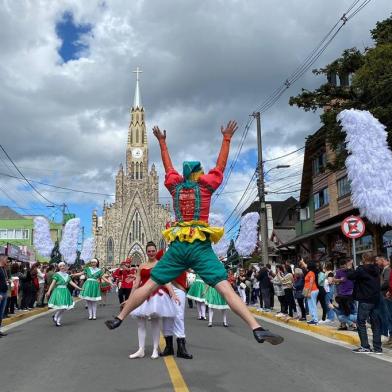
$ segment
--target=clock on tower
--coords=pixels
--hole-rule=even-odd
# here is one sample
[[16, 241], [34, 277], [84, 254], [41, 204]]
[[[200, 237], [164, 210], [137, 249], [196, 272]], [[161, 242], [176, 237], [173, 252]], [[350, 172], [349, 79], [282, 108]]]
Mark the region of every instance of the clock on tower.
[[132, 151], [132, 157], [136, 159], [139, 159], [143, 157], [143, 150], [140, 148], [133, 148]]

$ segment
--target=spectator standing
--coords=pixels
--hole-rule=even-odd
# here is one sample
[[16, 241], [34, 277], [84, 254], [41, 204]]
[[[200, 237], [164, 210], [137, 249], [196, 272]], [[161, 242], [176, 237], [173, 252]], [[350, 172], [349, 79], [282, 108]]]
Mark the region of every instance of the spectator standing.
[[29, 263], [24, 263], [22, 273], [20, 277], [21, 287], [21, 310], [31, 310], [31, 303], [35, 301], [34, 295], [35, 291], [33, 285], [33, 281], [30, 269]]
[[[381, 330], [380, 319], [376, 311], [378, 305], [380, 300], [380, 292], [381, 288], [380, 281], [380, 271], [377, 265], [375, 265], [375, 258], [369, 253], [365, 253], [362, 257], [363, 265], [361, 265], [355, 270], [351, 269], [353, 263], [349, 263], [348, 267], [347, 278], [354, 282], [353, 298], [358, 301], [358, 313], [357, 322], [358, 334], [362, 345], [358, 348], [353, 350], [354, 353], [371, 353], [382, 354], [381, 339]], [[366, 322], [369, 317], [373, 335], [373, 352], [371, 349], [368, 340]]]
[[304, 281], [304, 277], [302, 269], [298, 268], [295, 268], [294, 273], [294, 280], [293, 284], [294, 296], [297, 301], [298, 304], [301, 311], [301, 317], [298, 319], [301, 321], [306, 321], [306, 314], [305, 303], [304, 305], [305, 298], [303, 292], [305, 282]]
[[383, 347], [392, 348], [392, 298], [388, 296], [389, 292], [389, 286], [391, 278], [391, 270], [390, 261], [383, 257], [377, 257], [377, 264], [381, 271], [381, 286], [380, 309], [380, 313], [382, 325], [382, 334], [388, 337], [388, 341], [384, 345]]
[[271, 311], [270, 293], [271, 287], [271, 282], [269, 272], [267, 268], [268, 267], [262, 267], [260, 271], [259, 270], [258, 278], [260, 294], [260, 308], [263, 310], [268, 312]]
[[271, 264], [267, 263], [266, 265], [266, 269], [267, 267], [270, 283], [270, 308], [273, 309], [274, 307], [274, 302], [275, 292], [274, 287], [272, 283], [272, 279], [275, 277], [275, 273], [272, 270]]
[[38, 284], [37, 301], [37, 305], [38, 307], [42, 307], [44, 306], [45, 286], [45, 272], [44, 267], [41, 263], [37, 265], [37, 274]]
[[294, 317], [294, 313], [296, 313], [296, 307], [293, 292], [293, 288], [294, 278], [291, 267], [289, 263], [284, 264], [284, 271], [285, 269], [284, 275], [281, 279], [282, 284], [285, 295], [285, 301], [286, 309], [285, 307], [286, 312], [284, 313], [288, 313], [289, 318], [293, 318]]
[[318, 279], [317, 284], [318, 282], [319, 293], [317, 298], [317, 302], [320, 302], [320, 304], [322, 308], [322, 319], [320, 323], [325, 323], [326, 321], [327, 314], [329, 309], [328, 308], [326, 300], [326, 293], [325, 286], [326, 274], [325, 274], [323, 266], [319, 263], [317, 267], [318, 267]]
[[318, 294], [319, 290], [317, 286], [318, 272], [316, 264], [313, 262], [309, 262], [307, 266], [308, 271], [305, 277], [304, 291], [304, 295], [307, 299], [309, 310], [311, 316], [311, 320], [307, 324], [314, 325], [318, 325], [317, 299]]
[[285, 303], [285, 295], [281, 280], [281, 276], [283, 276], [284, 270], [282, 265], [277, 265], [276, 268], [277, 273], [276, 274], [272, 281], [274, 289], [275, 294], [278, 298], [280, 305], [280, 312], [275, 316], [278, 317], [284, 317], [285, 315], [286, 304]]
[[[352, 265], [352, 260], [348, 258], [342, 258], [338, 260], [339, 269], [336, 272], [333, 281], [335, 285], [336, 291], [336, 295], [339, 296], [340, 301], [342, 304], [343, 308], [350, 307], [353, 300], [353, 292], [354, 284], [351, 280], [347, 279], [348, 267], [350, 265]], [[346, 324], [341, 324], [339, 330], [346, 330], [347, 328]], [[343, 301], [347, 303], [343, 306]]]
[[6, 306], [7, 302], [8, 292], [10, 286], [10, 282], [7, 269], [8, 260], [8, 256], [4, 254], [0, 254], [0, 338], [8, 335], [1, 331], [2, 321]]
[[10, 270], [11, 274], [11, 288], [10, 297], [8, 297], [6, 314], [15, 314], [15, 307], [16, 309], [18, 303], [19, 281], [18, 272], [19, 274], [19, 266], [17, 263], [13, 263], [11, 266]]
[[240, 296], [244, 303], [248, 302], [247, 301], [246, 296], [246, 288], [247, 288], [246, 284], [246, 280], [247, 280], [245, 272], [243, 268], [242, 267], [239, 271], [239, 274], [237, 278], [237, 289]]
[[327, 263], [325, 269], [325, 275], [324, 288], [326, 293], [325, 300], [326, 304], [328, 308], [327, 317], [328, 322], [333, 322], [335, 318], [335, 313], [333, 309], [329, 307], [333, 302], [335, 291], [335, 286], [333, 282], [334, 281], [333, 264], [331, 263]]

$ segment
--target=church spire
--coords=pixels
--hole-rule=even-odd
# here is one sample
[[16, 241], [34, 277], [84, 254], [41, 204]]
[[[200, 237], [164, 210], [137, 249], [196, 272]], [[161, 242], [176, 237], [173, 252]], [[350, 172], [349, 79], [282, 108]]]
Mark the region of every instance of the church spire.
[[136, 85], [134, 99], [133, 108], [142, 108], [142, 103], [140, 90], [139, 83], [139, 73], [143, 73], [142, 72], [138, 66], [135, 71], [132, 72], [135, 73], [136, 73]]

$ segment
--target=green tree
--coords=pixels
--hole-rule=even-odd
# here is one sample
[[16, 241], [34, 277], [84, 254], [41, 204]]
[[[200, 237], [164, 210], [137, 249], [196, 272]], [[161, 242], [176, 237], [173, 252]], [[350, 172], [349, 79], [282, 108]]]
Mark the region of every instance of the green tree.
[[62, 256], [59, 249], [59, 243], [60, 242], [56, 241], [54, 246], [51, 252], [51, 254], [49, 263], [52, 264], [56, 263], [57, 264], [61, 262], [62, 260]]
[[[289, 103], [302, 108], [306, 111], [315, 111], [322, 108], [321, 120], [326, 130], [327, 140], [336, 152], [337, 158], [331, 169], [337, 169], [343, 166], [347, 154], [344, 148], [340, 148], [344, 142], [345, 136], [336, 120], [337, 113], [345, 109], [354, 108], [362, 110], [368, 110], [382, 123], [386, 126], [388, 134], [388, 143], [392, 149], [392, 16], [385, 20], [377, 23], [375, 28], [370, 32], [376, 46], [366, 49], [362, 52], [355, 48], [348, 49], [343, 52], [342, 56], [323, 68], [312, 71], [317, 75], [321, 74], [327, 76], [327, 82], [313, 91], [302, 89], [301, 94], [290, 98]], [[338, 76], [340, 83], [336, 83]]]

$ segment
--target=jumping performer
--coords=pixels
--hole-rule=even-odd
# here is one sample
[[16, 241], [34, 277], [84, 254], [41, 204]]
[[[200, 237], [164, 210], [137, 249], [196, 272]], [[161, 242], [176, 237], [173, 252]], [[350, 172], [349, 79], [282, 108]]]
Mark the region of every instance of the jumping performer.
[[75, 276], [85, 274], [87, 279], [83, 285], [83, 290], [81, 294], [80, 293], [80, 298], [85, 299], [87, 304], [88, 310], [89, 320], [96, 320], [97, 304], [98, 301], [101, 301], [102, 297], [101, 298], [100, 281], [106, 282], [111, 285], [110, 281], [104, 277], [104, 271], [98, 267], [99, 264], [97, 259], [93, 258], [90, 262], [90, 266], [86, 267], [84, 271], [78, 274], [72, 275]]
[[[179, 300], [170, 284], [168, 284], [162, 287], [158, 287], [139, 307], [132, 311], [131, 316], [138, 319], [138, 333], [139, 347], [137, 351], [129, 356], [130, 359], [141, 358], [145, 356], [145, 348], [146, 328], [147, 320], [151, 320], [151, 327], [153, 338], [153, 352], [150, 358], [155, 359], [159, 357], [159, 353], [158, 349], [160, 333], [160, 327], [159, 323], [160, 319], [174, 318], [176, 313], [175, 302], [179, 302]], [[155, 242], [148, 242], [146, 246], [146, 251], [148, 258], [147, 263], [141, 265], [137, 273], [133, 288], [130, 296], [132, 296], [136, 288], [141, 287], [150, 279], [150, 272], [157, 262], [156, 256], [157, 252]]]
[[204, 174], [200, 162], [183, 162], [183, 177], [173, 167], [166, 144], [166, 131], [161, 132], [158, 127], [153, 127], [153, 132], [160, 145], [162, 159], [166, 174], [165, 179], [165, 184], [172, 196], [176, 218], [176, 222], [162, 233], [170, 244], [169, 249], [151, 272], [151, 278], [127, 300], [123, 309], [118, 316], [105, 322], [109, 330], [119, 327], [125, 317], [145, 300], [160, 286], [172, 281], [188, 268], [192, 268], [209, 285], [216, 288], [229, 304], [230, 308], [244, 320], [252, 330], [255, 338], [260, 344], [266, 341], [274, 345], [279, 344], [283, 341], [282, 337], [262, 328], [248, 309], [232, 288], [228, 282], [226, 270], [212, 250], [211, 242], [217, 243], [224, 234], [223, 228], [209, 226], [208, 221], [212, 194], [219, 187], [223, 180], [223, 175], [226, 165], [229, 151], [230, 141], [237, 128], [236, 122], [230, 121], [225, 128], [221, 127], [223, 138], [221, 149], [215, 168]]
[[203, 280], [201, 279], [199, 275], [196, 275], [195, 279], [190, 288], [187, 294], [187, 298], [190, 299], [194, 300], [196, 303], [198, 314], [198, 320], [206, 320], [206, 313], [205, 294], [207, 287]]
[[58, 266], [59, 271], [54, 274], [52, 282], [46, 294], [47, 298], [49, 298], [48, 307], [51, 308], [56, 309], [55, 313], [52, 317], [54, 324], [58, 327], [62, 326], [61, 322], [64, 311], [74, 308], [74, 302], [70, 292], [68, 288], [68, 284], [69, 284], [78, 290], [83, 290], [72, 281], [70, 275], [66, 271], [67, 267], [64, 262], [60, 262]]
[[227, 311], [229, 308], [228, 304], [215, 288], [208, 286], [205, 296], [205, 302], [207, 306], [208, 304], [209, 310], [209, 320], [208, 327], [213, 327], [213, 321], [214, 309], [218, 309], [222, 311], [223, 323], [223, 327], [228, 327], [227, 318]]

